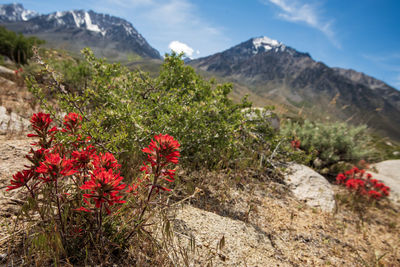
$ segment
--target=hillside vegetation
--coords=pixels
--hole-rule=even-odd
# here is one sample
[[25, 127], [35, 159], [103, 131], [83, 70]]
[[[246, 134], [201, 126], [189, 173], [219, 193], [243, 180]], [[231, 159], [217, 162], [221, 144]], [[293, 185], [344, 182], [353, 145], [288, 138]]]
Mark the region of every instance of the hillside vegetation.
[[[364, 182], [365, 186], [354, 188], [347, 184], [362, 183], [366, 172], [360, 170], [375, 161], [398, 157], [395, 144], [371, 135], [366, 127], [353, 127], [343, 123], [336, 124], [305, 121], [298, 117], [291, 121], [281, 118], [281, 127], [274, 126], [272, 122], [276, 117], [273, 106], [257, 109], [245, 98], [235, 102], [229, 97], [234, 89], [232, 84], [205, 79], [176, 54], [166, 55], [158, 75], [150, 75], [138, 69], [130, 70], [123, 65], [96, 58], [90, 49], [84, 49], [83, 58], [77, 59], [60, 51], [40, 50], [23, 70], [27, 86], [34, 97], [31, 102], [40, 104], [40, 111], [32, 115], [29, 139], [25, 139], [26, 160], [12, 177], [1, 177], [8, 191], [5, 199], [17, 204], [17, 208], [4, 212], [2, 231], [12, 222], [13, 226], [2, 239], [9, 242], [1, 248], [8, 253], [2, 259], [5, 264], [36, 265], [63, 265], [200, 266], [225, 265], [241, 247], [236, 245], [231, 232], [219, 237], [217, 244], [196, 243], [195, 229], [188, 228], [208, 215], [212, 220], [258, 235], [254, 251], [247, 259], [266, 260], [259, 264], [393, 266], [400, 262], [399, 241], [395, 237], [400, 234], [398, 207], [387, 198], [388, 188], [379, 182]], [[333, 184], [337, 202], [336, 211], [329, 213], [307, 207], [293, 196], [285, 181], [285, 170], [294, 162], [307, 165], [332, 178], [341, 172], [346, 188]], [[5, 151], [4, 163], [23, 159], [22, 151], [12, 157]], [[184, 222], [185, 214], [191, 214], [193, 222]], [[211, 228], [222, 225], [205, 226], [212, 240]], [[183, 204], [190, 208], [179, 211]], [[257, 258], [253, 255], [268, 255]]]

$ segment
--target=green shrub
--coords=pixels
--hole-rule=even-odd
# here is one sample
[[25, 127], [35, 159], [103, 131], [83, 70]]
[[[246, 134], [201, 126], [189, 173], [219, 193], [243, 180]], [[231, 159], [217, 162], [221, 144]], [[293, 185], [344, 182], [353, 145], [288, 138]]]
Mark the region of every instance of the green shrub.
[[57, 71], [61, 72], [63, 75], [63, 83], [68, 91], [73, 92], [80, 92], [84, 91], [87, 85], [91, 75], [89, 65], [84, 61], [77, 60], [76, 62], [72, 60], [63, 60], [58, 62], [57, 61], [55, 67]]
[[[124, 172], [134, 168], [138, 161], [137, 148], [142, 147], [149, 141], [148, 137], [160, 133], [167, 133], [176, 137], [182, 145], [182, 165], [189, 165], [194, 168], [201, 167], [213, 168], [227, 166], [242, 156], [247, 156], [245, 150], [250, 137], [243, 130], [248, 129], [254, 129], [251, 125], [245, 126], [245, 118], [242, 109], [252, 105], [245, 100], [240, 104], [235, 104], [227, 97], [232, 88], [232, 84], [216, 84], [214, 80], [208, 81], [201, 78], [190, 66], [185, 66], [179, 55], [167, 55], [158, 77], [152, 78], [147, 74], [139, 71], [131, 72], [119, 64], [110, 64], [100, 59], [95, 58], [92, 52], [87, 49], [83, 51], [85, 58], [85, 73], [90, 73], [86, 86], [81, 86], [79, 90], [68, 90], [62, 85], [65, 78], [51, 72], [49, 73], [58, 81], [39, 86], [32, 78], [27, 85], [43, 102], [53, 116], [62, 113], [77, 112], [84, 114], [83, 129], [105, 150], [115, 153], [125, 168]], [[51, 105], [46, 104], [46, 96], [55, 94], [58, 105], [56, 109]]]
[[322, 123], [318, 122], [314, 123], [307, 120], [302, 123], [294, 123], [289, 120], [285, 123], [281, 129], [281, 133], [291, 139], [300, 141], [300, 149], [313, 156], [309, 164], [321, 170], [328, 167], [333, 168], [341, 162], [345, 162], [356, 163], [362, 159], [368, 160], [374, 154], [374, 149], [371, 145], [371, 139], [367, 132], [366, 126], [360, 126], [356, 127], [343, 123]]

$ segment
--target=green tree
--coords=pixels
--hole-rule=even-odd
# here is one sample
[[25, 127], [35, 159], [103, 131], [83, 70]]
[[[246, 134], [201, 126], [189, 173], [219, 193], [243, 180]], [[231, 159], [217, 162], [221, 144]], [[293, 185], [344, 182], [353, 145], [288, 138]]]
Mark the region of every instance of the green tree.
[[39, 39], [35, 37], [25, 37], [21, 34], [17, 34], [14, 32], [8, 30], [0, 25], [0, 54], [8, 57], [14, 61], [18, 64], [27, 64], [28, 60], [32, 57], [33, 53], [32, 48], [35, 45], [39, 45], [44, 43], [44, 41]]

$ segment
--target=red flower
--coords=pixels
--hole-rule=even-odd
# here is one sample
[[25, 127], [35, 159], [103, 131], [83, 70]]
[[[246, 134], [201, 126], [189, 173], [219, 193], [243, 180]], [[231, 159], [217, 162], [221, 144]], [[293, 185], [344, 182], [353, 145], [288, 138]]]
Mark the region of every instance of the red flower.
[[348, 178], [343, 174], [341, 173], [337, 175], [336, 180], [338, 184], [342, 184], [346, 182], [344, 181]]
[[78, 208], [73, 210], [79, 211], [92, 212], [92, 211], [83, 207]]
[[15, 174], [10, 182], [11, 184], [10, 186], [6, 186], [9, 188], [5, 191], [9, 191], [26, 185], [31, 179], [31, 178], [35, 176], [35, 174], [33, 170], [29, 169], [25, 170], [24, 170]]
[[[104, 169], [95, 171], [91, 176], [91, 179], [83, 184], [79, 189], [86, 190], [90, 190], [90, 193], [86, 194], [83, 194], [83, 197], [87, 199], [93, 199], [95, 203], [95, 208], [101, 208], [102, 203], [106, 203], [111, 206], [117, 203], [125, 203], [125, 201], [121, 200], [122, 196], [118, 195], [127, 185], [119, 183], [123, 180], [123, 177], [113, 173], [111, 169], [107, 171]], [[111, 213], [110, 212], [107, 206], [105, 206], [107, 213]]]
[[68, 160], [64, 157], [62, 159], [58, 153], [52, 153], [54, 154], [49, 154], [45, 156], [45, 161], [40, 163], [40, 165], [36, 170], [37, 173], [48, 174], [52, 177], [50, 178], [46, 176], [41, 178], [45, 181], [48, 182], [53, 180], [57, 178], [59, 174], [63, 175], [64, 176], [68, 176], [73, 174], [77, 172], [76, 171], [73, 165], [73, 160]]
[[380, 199], [382, 196], [382, 194], [374, 190], [370, 190], [369, 192], [368, 190], [368, 196], [375, 199]]
[[168, 163], [172, 163], [177, 164], [179, 160], [180, 154], [178, 150], [177, 150], [181, 145], [171, 136], [167, 134], [165, 135], [159, 134], [154, 137], [155, 140], [151, 140], [150, 145], [142, 150], [143, 152], [148, 154], [147, 160], [153, 167], [157, 164], [161, 164], [161, 166], [165, 166]]
[[299, 149], [301, 144], [299, 140], [292, 140], [291, 143], [292, 147], [298, 149]]
[[122, 165], [119, 165], [113, 154], [106, 152], [108, 153], [103, 154], [103, 153], [96, 154], [92, 154], [91, 156], [93, 160], [93, 164], [95, 168], [95, 169], [99, 169], [104, 168], [107, 170], [113, 169], [114, 171], [118, 170], [121, 166]]
[[125, 191], [128, 193], [132, 193], [132, 191], [135, 196], [137, 194], [138, 184], [136, 184], [132, 183], [132, 185], [128, 185], [128, 189]]
[[[40, 112], [32, 115], [30, 122], [31, 122], [33, 128], [38, 131], [41, 132], [47, 131], [48, 127], [49, 127], [52, 120], [50, 117], [50, 114], [47, 114]], [[28, 135], [28, 137], [33, 137], [33, 135]]]
[[76, 113], [70, 113], [64, 117], [64, 121], [63, 123], [65, 128], [62, 129], [62, 132], [73, 132], [78, 129], [81, 128], [82, 116], [81, 116]]
[[363, 180], [357, 179], [351, 179], [347, 180], [345, 184], [349, 189], [353, 189], [356, 190], [365, 185], [365, 182]]
[[352, 169], [347, 171], [343, 174], [341, 173], [337, 175], [336, 179], [338, 184], [344, 184], [348, 189], [353, 190], [362, 195], [366, 195], [371, 198], [378, 200], [384, 196], [388, 196], [391, 189], [384, 184], [380, 182], [376, 179], [371, 179], [372, 175], [368, 173], [366, 174], [364, 169], [358, 169], [357, 167], [353, 167]]
[[73, 151], [71, 155], [74, 160], [74, 166], [78, 168], [83, 168], [87, 166], [87, 165], [91, 160], [96, 151], [96, 149], [92, 146], [90, 145], [81, 151]]
[[167, 181], [169, 182], [173, 182], [174, 180], [175, 170], [162, 170], [161, 173], [161, 178], [162, 178]]

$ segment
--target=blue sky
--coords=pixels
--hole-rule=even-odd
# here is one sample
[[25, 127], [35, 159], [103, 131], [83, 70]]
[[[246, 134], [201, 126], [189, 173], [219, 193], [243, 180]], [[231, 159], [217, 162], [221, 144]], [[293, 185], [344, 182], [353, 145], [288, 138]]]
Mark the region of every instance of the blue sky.
[[[91, 9], [97, 12], [106, 13], [127, 19], [146, 38], [149, 43], [163, 54], [169, 51], [169, 46], [180, 47], [194, 58], [206, 56], [229, 48], [253, 37], [266, 36], [284, 43], [300, 51], [310, 53], [313, 58], [333, 67], [351, 68], [383, 80], [396, 88], [400, 89], [400, 6], [400, 0], [203, 0], [79, 0], [60, 1], [48, 0], [20, 0], [25, 8], [45, 13], [75, 9]], [[2, 4], [10, 2], [0, 0]]]

